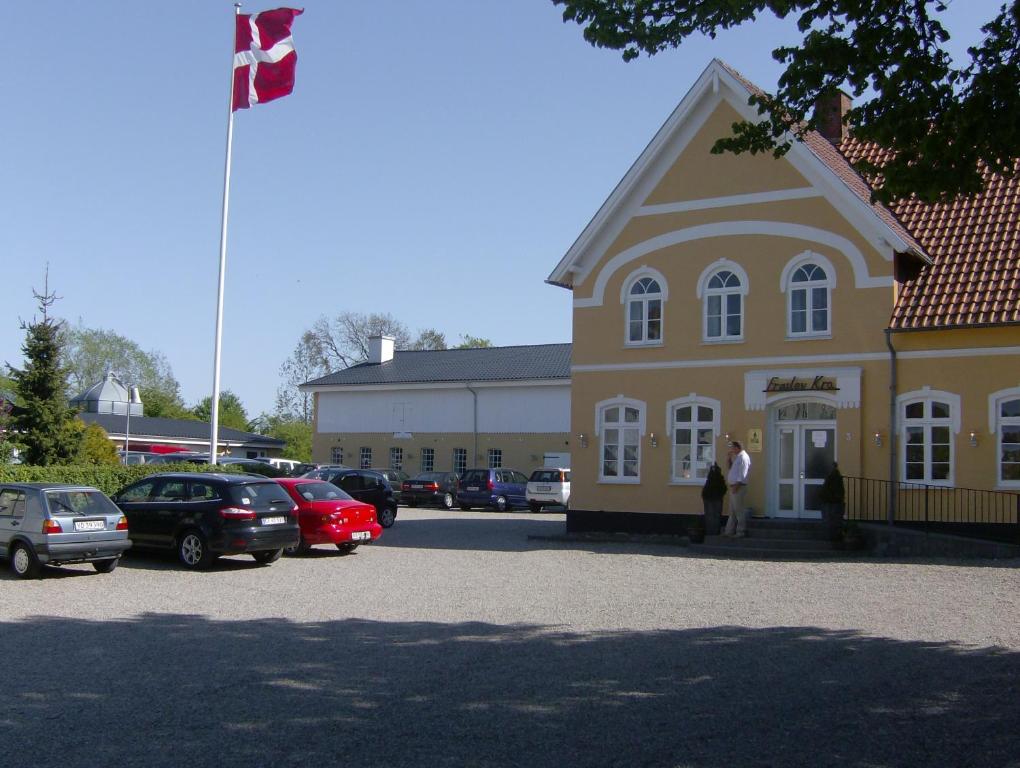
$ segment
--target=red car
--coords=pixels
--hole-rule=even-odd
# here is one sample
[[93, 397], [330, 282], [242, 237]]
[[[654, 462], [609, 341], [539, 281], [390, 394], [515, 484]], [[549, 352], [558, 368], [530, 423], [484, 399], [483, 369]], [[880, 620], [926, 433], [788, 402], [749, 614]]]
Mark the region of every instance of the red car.
[[338, 487], [325, 481], [307, 478], [276, 478], [277, 482], [284, 488], [297, 505], [300, 530], [300, 544], [285, 550], [285, 554], [303, 554], [312, 546], [318, 544], [334, 544], [344, 555], [353, 552], [360, 543], [369, 543], [379, 538], [383, 527], [377, 522], [375, 506], [355, 500]]

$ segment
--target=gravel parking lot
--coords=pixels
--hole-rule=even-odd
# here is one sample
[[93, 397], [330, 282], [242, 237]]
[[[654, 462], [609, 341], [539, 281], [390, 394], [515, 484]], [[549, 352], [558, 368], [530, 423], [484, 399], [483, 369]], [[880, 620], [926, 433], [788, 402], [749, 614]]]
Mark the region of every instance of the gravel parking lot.
[[34, 583], [0, 575], [0, 642], [5, 650], [0, 701], [0, 752], [14, 764], [153, 766], [363, 765], [368, 766], [1020, 766], [1020, 563], [969, 561], [758, 562], [711, 559], [669, 546], [579, 543], [530, 538], [562, 533], [563, 516], [402, 509], [396, 524], [375, 544], [346, 557], [327, 547], [265, 568], [244, 557], [222, 559], [210, 573], [183, 572], [172, 559], [131, 554], [112, 575], [97, 575], [87, 565], [55, 569]]

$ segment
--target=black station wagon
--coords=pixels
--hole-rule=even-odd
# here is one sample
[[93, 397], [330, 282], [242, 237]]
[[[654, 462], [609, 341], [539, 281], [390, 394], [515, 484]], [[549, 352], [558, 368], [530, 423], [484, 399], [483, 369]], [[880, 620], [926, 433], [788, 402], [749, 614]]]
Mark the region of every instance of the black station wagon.
[[300, 535], [295, 505], [283, 488], [272, 479], [251, 476], [214, 473], [164, 473], [149, 476], [120, 490], [112, 499], [126, 516], [132, 542], [137, 548], [174, 549], [185, 567], [196, 569], [208, 568], [218, 556], [247, 553], [260, 563], [267, 564], [278, 560], [284, 549], [299, 544]]

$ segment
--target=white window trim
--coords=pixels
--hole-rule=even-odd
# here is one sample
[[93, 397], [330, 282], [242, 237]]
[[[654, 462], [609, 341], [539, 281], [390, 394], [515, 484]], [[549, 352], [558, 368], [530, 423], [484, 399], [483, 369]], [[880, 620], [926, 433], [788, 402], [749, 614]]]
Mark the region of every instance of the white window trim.
[[[598, 470], [598, 482], [610, 484], [639, 484], [641, 480], [642, 457], [643, 439], [646, 433], [646, 402], [618, 395], [617, 397], [601, 401], [596, 403], [595, 434], [599, 437]], [[636, 408], [639, 414], [636, 426], [639, 432], [637, 466], [637, 476], [633, 477], [615, 476], [606, 477], [603, 473], [603, 465], [604, 445], [602, 429], [603, 425], [603, 412], [607, 409], [614, 406]], [[622, 457], [618, 460], [622, 463]]]
[[[932, 389], [926, 385], [922, 389], [897, 395], [897, 411], [899, 438], [899, 463], [898, 472], [900, 482], [937, 486], [955, 486], [956, 436], [960, 433], [961, 415], [961, 398], [958, 394]], [[927, 418], [919, 420], [911, 420], [912, 425], [920, 424], [927, 427], [949, 425], [953, 436], [950, 442], [949, 477], [944, 480], [925, 479], [921, 480], [906, 480], [906, 435], [907, 421], [905, 412], [908, 405], [927, 401], [940, 401], [949, 403], [951, 412], [949, 419], [937, 419]], [[930, 466], [930, 444], [926, 442], [926, 454]]]
[[[836, 286], [836, 273], [831, 261], [819, 253], [807, 250], [792, 258], [783, 269], [780, 278], [780, 290], [787, 295], [786, 310], [786, 328], [787, 340], [816, 339], [831, 338], [834, 319], [833, 300], [833, 290]], [[827, 307], [828, 315], [827, 330], [798, 332], [792, 331], [792, 298], [793, 290], [792, 277], [799, 268], [809, 263], [816, 264], [826, 272], [826, 280], [797, 284], [796, 289], [806, 289], [807, 321], [810, 326], [812, 313], [811, 304], [811, 288], [823, 287], [827, 288]]]
[[[369, 469], [371, 468], [373, 452], [371, 447], [365, 446], [361, 446], [359, 450], [359, 469]], [[366, 454], [368, 460], [366, 465]]]
[[[428, 471], [435, 471], [435, 449], [431, 447], [423, 447], [421, 450], [421, 459], [420, 457], [421, 469], [423, 472]], [[430, 452], [429, 455], [431, 459], [428, 469], [425, 468], [426, 452]]]
[[[670, 485], [704, 485], [704, 478], [678, 478], [673, 473], [675, 466], [675, 446], [674, 434], [676, 423], [674, 417], [675, 409], [690, 405], [692, 409], [692, 417], [696, 414], [697, 405], [713, 408], [713, 419], [711, 423], [713, 434], [713, 460], [716, 460], [717, 444], [721, 430], [721, 402], [715, 399], [691, 393], [688, 396], [674, 399], [666, 402], [666, 434], [670, 442]], [[691, 423], [702, 423], [695, 421]]]
[[[749, 293], [750, 285], [748, 275], [741, 265], [727, 258], [723, 258], [715, 261], [703, 270], [698, 280], [696, 288], [696, 296], [701, 301], [702, 309], [702, 342], [708, 344], [717, 344], [738, 343], [744, 341], [744, 330], [746, 326], [746, 297]], [[735, 292], [741, 296], [740, 319], [741, 334], [737, 335], [723, 335], [711, 338], [708, 334], [708, 297], [712, 295], [726, 296]], [[720, 271], [731, 271], [740, 282], [739, 288], [719, 289], [709, 289], [708, 285], [713, 276]], [[725, 321], [725, 301], [721, 301], [722, 316]]]
[[[1004, 402], [1020, 398], [1020, 386], [995, 391], [988, 396], [989, 433], [994, 436], [995, 444], [995, 452], [994, 456], [997, 488], [1014, 489], [1020, 488], [1020, 481], [1002, 479], [1002, 473], [1001, 452], [1003, 420], [1000, 416], [1000, 406]], [[1009, 423], [1015, 420], [1011, 417]]]
[[[650, 347], [663, 346], [663, 339], [665, 332], [665, 308], [668, 297], [668, 285], [664, 276], [658, 271], [644, 264], [628, 276], [621, 286], [621, 303], [624, 308], [624, 347]], [[630, 307], [631, 301], [642, 301], [645, 305], [643, 335], [647, 335], [647, 299], [631, 299], [630, 291], [634, 283], [645, 277], [653, 278], [658, 284], [661, 292], [656, 296], [660, 301], [660, 338], [656, 340], [649, 340], [645, 339], [637, 341], [630, 340]]]

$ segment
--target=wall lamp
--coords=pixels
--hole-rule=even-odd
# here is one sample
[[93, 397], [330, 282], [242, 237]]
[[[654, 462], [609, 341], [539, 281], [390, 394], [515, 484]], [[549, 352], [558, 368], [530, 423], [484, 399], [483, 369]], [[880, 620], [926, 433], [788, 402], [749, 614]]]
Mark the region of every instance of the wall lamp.
[[971, 431], [969, 434], [969, 445], [972, 447], [978, 447], [978, 437], [976, 431]]
[[874, 441], [876, 446], [881, 447], [883, 443], [882, 433], [877, 431], [874, 434]]
[[655, 433], [653, 432], [649, 434], [650, 444], [652, 448], [658, 448], [658, 439]]
[[579, 433], [578, 436], [579, 443], [581, 448], [586, 448], [588, 445], [588, 441], [587, 436], [583, 433]]

